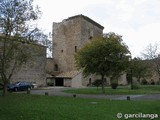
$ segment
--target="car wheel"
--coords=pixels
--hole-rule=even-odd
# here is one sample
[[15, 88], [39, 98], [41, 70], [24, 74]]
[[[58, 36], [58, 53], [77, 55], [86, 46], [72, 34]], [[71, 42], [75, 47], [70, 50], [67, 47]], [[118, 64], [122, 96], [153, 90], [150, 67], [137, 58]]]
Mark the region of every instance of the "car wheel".
[[19, 91], [18, 90], [18, 88], [15, 88], [15, 92]]

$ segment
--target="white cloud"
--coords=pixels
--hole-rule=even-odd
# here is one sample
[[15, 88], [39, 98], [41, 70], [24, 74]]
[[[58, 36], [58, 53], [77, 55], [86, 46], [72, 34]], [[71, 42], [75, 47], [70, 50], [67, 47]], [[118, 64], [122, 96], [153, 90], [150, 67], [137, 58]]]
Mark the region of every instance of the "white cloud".
[[160, 1], [158, 0], [65, 0], [44, 0], [35, 0], [35, 3], [39, 5], [40, 6], [43, 13], [42, 19], [40, 20], [39, 25], [43, 30], [50, 31], [51, 33], [52, 27], [52, 22], [59, 22], [71, 16], [73, 16], [79, 14], [83, 14], [89, 17], [99, 23], [105, 27], [104, 32], [107, 32], [112, 31], [117, 33], [123, 36], [123, 38], [124, 42], [128, 45], [134, 57], [135, 56], [140, 55], [140, 52], [150, 43], [154, 43], [159, 41], [160, 37], [159, 38], [160, 24]]

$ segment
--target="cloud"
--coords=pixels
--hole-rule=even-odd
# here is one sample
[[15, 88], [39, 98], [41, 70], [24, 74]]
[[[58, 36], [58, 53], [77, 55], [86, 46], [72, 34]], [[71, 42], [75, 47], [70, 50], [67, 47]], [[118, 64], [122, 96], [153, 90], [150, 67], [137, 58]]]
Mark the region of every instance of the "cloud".
[[123, 36], [123, 39], [129, 47], [134, 56], [140, 55], [140, 52], [150, 43], [154, 43], [158, 41], [160, 39], [158, 31], [160, 31], [160, 1], [158, 0], [66, 0], [68, 1], [60, 0], [44, 0], [46, 1], [40, 0], [35, 0], [35, 3], [39, 5], [40, 6], [43, 13], [42, 19], [40, 20], [39, 25], [42, 29], [46, 29], [46, 31], [52, 31], [52, 22], [59, 22], [71, 16], [73, 16], [79, 14], [83, 14], [89, 17], [100, 24], [105, 27], [104, 32], [111, 32], [109, 31], [115, 32]]

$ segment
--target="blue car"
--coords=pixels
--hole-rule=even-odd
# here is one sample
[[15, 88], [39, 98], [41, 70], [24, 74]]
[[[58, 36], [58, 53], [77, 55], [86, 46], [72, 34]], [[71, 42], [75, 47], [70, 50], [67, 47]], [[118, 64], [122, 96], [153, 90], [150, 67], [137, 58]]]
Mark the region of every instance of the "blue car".
[[18, 91], [31, 90], [32, 86], [33, 87], [31, 83], [23, 81], [19, 82], [18, 82], [8, 85], [8, 91]]

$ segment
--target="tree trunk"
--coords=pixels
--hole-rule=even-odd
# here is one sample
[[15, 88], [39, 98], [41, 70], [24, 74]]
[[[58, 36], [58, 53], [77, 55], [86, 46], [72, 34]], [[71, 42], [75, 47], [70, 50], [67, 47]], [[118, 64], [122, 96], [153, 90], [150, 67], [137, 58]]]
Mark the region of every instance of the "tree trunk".
[[100, 76], [102, 77], [102, 94], [105, 94], [105, 86], [104, 75]]
[[7, 95], [8, 91], [7, 90], [7, 85], [9, 85], [5, 83], [3, 87], [3, 91], [2, 96], [3, 96]]

